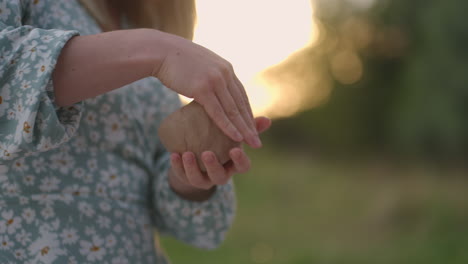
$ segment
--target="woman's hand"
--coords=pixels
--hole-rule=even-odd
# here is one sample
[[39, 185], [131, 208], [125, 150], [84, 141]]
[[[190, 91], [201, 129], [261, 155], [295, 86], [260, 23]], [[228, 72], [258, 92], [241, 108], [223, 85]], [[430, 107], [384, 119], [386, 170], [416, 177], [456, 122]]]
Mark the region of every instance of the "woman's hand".
[[218, 127], [228, 136], [238, 142], [244, 141], [252, 147], [257, 148], [262, 146], [256, 130], [252, 112], [244, 87], [236, 76], [230, 63], [209, 50], [201, 46], [180, 37], [157, 31], [157, 36], [155, 49], [165, 49], [164, 56], [152, 71], [152, 76], [156, 77], [169, 88], [182, 95], [192, 98], [203, 106], [206, 112]]
[[[222, 185], [227, 183], [234, 174], [245, 173], [250, 170], [250, 161], [248, 157], [241, 148], [232, 148], [229, 153], [231, 160], [224, 165], [219, 163], [212, 151], [205, 151], [202, 155], [202, 159], [207, 170], [206, 174], [200, 170], [195, 159], [195, 155], [191, 152], [186, 152], [181, 155], [177, 153], [171, 153], [171, 168], [169, 172], [169, 182], [172, 189], [182, 197], [190, 200], [201, 201], [208, 199], [213, 193], [216, 185]], [[256, 125], [256, 130], [260, 133], [265, 131], [271, 126], [271, 121], [265, 117], [260, 117], [255, 119]]]
[[239, 142], [244, 141], [252, 147], [256, 148], [261, 146], [248, 99], [243, 86], [236, 76], [230, 63], [207, 49], [180, 37], [153, 29], [134, 29], [130, 30], [121, 30], [92, 35], [72, 37], [62, 50], [53, 73], [55, 103], [59, 106], [69, 106], [73, 104], [105, 93], [146, 77], [153, 76], [158, 78], [168, 87], [180, 94], [193, 98], [202, 105], [207, 113], [217, 126], [228, 136], [232, 139]]

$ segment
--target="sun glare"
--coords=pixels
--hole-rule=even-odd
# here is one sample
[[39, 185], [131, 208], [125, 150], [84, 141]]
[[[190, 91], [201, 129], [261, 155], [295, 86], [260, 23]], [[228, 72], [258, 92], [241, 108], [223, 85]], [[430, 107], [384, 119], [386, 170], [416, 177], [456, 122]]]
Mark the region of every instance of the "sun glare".
[[288, 108], [299, 108], [292, 104], [299, 104], [299, 102], [281, 100], [283, 94], [288, 91], [270, 88], [260, 76], [260, 73], [269, 67], [280, 63], [293, 53], [313, 43], [316, 37], [316, 31], [313, 22], [313, 12], [310, 0], [281, 1], [277, 0], [218, 0], [214, 1], [204, 0], [197, 0], [198, 21], [194, 41], [210, 49], [229, 61], [233, 64], [237, 75], [244, 85], [250, 98], [251, 104], [256, 115], [269, 115], [274, 114], [271, 110], [281, 104], [289, 104]]

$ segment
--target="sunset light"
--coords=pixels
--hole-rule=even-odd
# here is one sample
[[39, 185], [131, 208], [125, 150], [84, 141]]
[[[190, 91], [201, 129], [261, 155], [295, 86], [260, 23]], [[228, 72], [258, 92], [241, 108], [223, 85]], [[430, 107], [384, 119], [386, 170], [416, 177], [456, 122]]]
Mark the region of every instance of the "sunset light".
[[260, 76], [262, 71], [283, 61], [291, 54], [313, 43], [317, 37], [316, 29], [313, 23], [313, 10], [309, 0], [282, 1], [276, 0], [239, 0], [235, 1], [225, 0], [210, 1], [206, 0], [197, 0], [198, 21], [194, 41], [212, 50], [232, 63], [237, 74], [247, 90], [253, 109], [256, 115], [264, 114], [274, 116], [274, 108], [290, 109], [293, 113], [299, 106], [300, 100], [284, 100], [283, 95], [289, 92], [285, 89], [274, 88]]

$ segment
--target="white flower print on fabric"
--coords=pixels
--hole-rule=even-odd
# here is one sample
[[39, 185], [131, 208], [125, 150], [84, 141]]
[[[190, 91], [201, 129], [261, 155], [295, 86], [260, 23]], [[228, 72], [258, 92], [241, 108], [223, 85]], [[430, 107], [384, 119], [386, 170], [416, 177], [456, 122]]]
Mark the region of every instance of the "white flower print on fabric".
[[33, 175], [27, 175], [23, 177], [23, 183], [26, 185], [30, 186], [34, 184], [35, 180], [35, 176]]
[[[31, 81], [23, 80], [21, 83], [21, 89], [27, 90], [31, 88], [32, 87], [31, 85]], [[36, 93], [37, 95], [37, 92]]]
[[1, 90], [0, 91], [0, 117], [4, 116], [10, 106], [9, 101], [11, 99], [10, 94], [10, 89], [11, 89], [10, 85], [6, 84], [8, 85], [3, 86]]
[[8, 235], [0, 235], [0, 252], [9, 250], [14, 246], [14, 242], [12, 241]]
[[11, 13], [11, 12], [8, 6], [7, 8], [7, 3], [6, 1], [2, 1], [1, 3], [0, 1], [0, 20], [2, 21], [6, 21], [9, 17]]
[[102, 180], [105, 184], [111, 187], [115, 187], [119, 185], [120, 181], [119, 172], [114, 168], [110, 168], [107, 170], [105, 170], [101, 172]]
[[90, 217], [94, 216], [95, 212], [95, 211], [91, 206], [91, 205], [85, 202], [81, 202], [78, 204], [78, 208], [81, 213], [88, 217]]
[[48, 47], [45, 45], [40, 45], [37, 41], [33, 40], [32, 42], [25, 47], [25, 51], [22, 56], [21, 58], [23, 59], [27, 59], [29, 58], [34, 62], [38, 57], [45, 57]]
[[23, 246], [29, 245], [28, 244], [30, 241], [31, 243], [31, 238], [32, 234], [23, 230], [19, 230], [21, 231], [17, 232], [15, 237], [17, 242]]
[[24, 196], [20, 196], [19, 199], [20, 204], [23, 205], [28, 204], [29, 202], [29, 198], [28, 198]]
[[94, 112], [90, 112], [92, 111], [88, 112], [86, 116], [84, 118], [84, 122], [86, 122], [90, 125], [92, 126], [96, 126], [97, 124], [97, 114]]
[[30, 64], [26, 62], [24, 62], [19, 65], [17, 70], [16, 71], [16, 77], [18, 80], [19, 81], [23, 81], [24, 76], [29, 74], [31, 71]]
[[19, 189], [17, 184], [15, 183], [6, 183], [2, 186], [5, 192], [5, 195], [9, 197], [13, 197], [18, 195], [18, 189]]
[[41, 157], [39, 157], [34, 159], [33, 159], [32, 163], [32, 167], [35, 173], [40, 173], [45, 172], [47, 167], [46, 166], [45, 159]]
[[24, 260], [26, 257], [26, 251], [23, 249], [18, 249], [14, 251], [14, 255], [16, 259], [20, 260]]
[[51, 156], [51, 160], [50, 167], [53, 169], [59, 170], [62, 173], [68, 173], [74, 166], [75, 162], [74, 158], [67, 153], [58, 153], [56, 154]]
[[115, 236], [112, 234], [111, 234], [107, 236], [105, 240], [106, 246], [106, 247], [111, 248], [115, 247], [116, 243], [117, 245], [117, 240]]
[[47, 220], [53, 218], [55, 215], [55, 213], [52, 207], [48, 206], [47, 206], [41, 210], [41, 214], [43, 218]]
[[49, 57], [45, 57], [47, 58], [43, 58], [33, 67], [36, 69], [36, 73], [37, 77], [42, 77], [40, 76], [47, 74], [50, 70], [51, 72], [51, 62]]
[[1, 213], [2, 220], [0, 222], [0, 233], [4, 233], [13, 234], [19, 227], [20, 229], [20, 224], [22, 220], [20, 217], [14, 215], [14, 213], [12, 210], [8, 210]]
[[9, 110], [8, 108], [7, 115], [7, 120], [11, 120], [16, 118], [16, 112], [14, 108], [10, 108]]
[[62, 239], [62, 243], [67, 244], [76, 244], [79, 239], [79, 235], [77, 234], [77, 230], [73, 228], [68, 228], [63, 230], [60, 236]]
[[55, 264], [70, 263], [147, 263], [158, 264], [167, 263], [162, 251], [154, 245], [153, 231], [171, 236], [197, 247], [212, 248], [220, 244], [232, 220], [235, 206], [232, 183], [219, 187], [213, 196], [205, 202], [192, 202], [183, 199], [173, 192], [168, 184], [167, 173], [170, 156], [161, 145], [156, 134], [160, 121], [180, 106], [179, 96], [154, 78], [146, 78], [113, 91], [66, 107], [56, 105], [52, 71], [65, 44], [74, 36], [100, 33], [100, 29], [78, 1], [22, 0], [0, 0], [0, 104], [0, 228], [0, 252], [2, 263], [48, 263]]
[[40, 184], [39, 189], [44, 192], [50, 192], [58, 189], [59, 187], [60, 181], [58, 178], [54, 177], [47, 177], [43, 179], [42, 179]]
[[29, 166], [24, 162], [24, 158], [20, 159], [17, 159], [13, 164], [13, 171], [24, 172], [29, 169]]
[[30, 208], [25, 208], [22, 213], [22, 216], [25, 221], [29, 224], [31, 224], [35, 219], [35, 217], [36, 215], [34, 210]]
[[110, 218], [100, 215], [99, 217], [98, 215], [97, 223], [100, 228], [109, 228], [111, 224], [111, 222]]
[[51, 232], [47, 230], [40, 230], [41, 236], [29, 246], [28, 250], [29, 255], [33, 257], [33, 263], [53, 263], [58, 257], [66, 254], [65, 250], [61, 248], [59, 240], [57, 234]]
[[78, 153], [82, 153], [86, 151], [87, 147], [86, 143], [86, 139], [83, 137], [77, 137], [74, 141], [73, 148], [74, 146], [74, 151]]
[[105, 125], [106, 123], [105, 130], [105, 137], [110, 141], [115, 143], [122, 142], [125, 138], [125, 130], [123, 129], [123, 125], [120, 118], [115, 114], [110, 114], [104, 121]]
[[102, 260], [105, 254], [106, 254], [106, 250], [104, 246], [104, 240], [100, 238], [97, 236], [93, 236], [92, 241], [88, 241], [82, 240], [80, 242], [81, 250], [80, 248], [80, 253], [85, 256], [88, 261], [91, 261]]
[[[38, 91], [31, 91], [30, 93], [26, 94], [26, 98], [25, 103], [27, 105], [31, 105], [37, 102], [39, 93]], [[30, 82], [23, 82], [22, 87], [26, 89], [29, 89], [31, 84]], [[38, 128], [43, 129], [44, 129], [42, 125], [43, 124], [38, 124]]]
[[100, 209], [105, 212], [109, 212], [111, 209], [111, 205], [110, 207], [109, 203], [105, 202], [101, 202], [99, 205]]
[[112, 259], [111, 264], [130, 264], [130, 263], [127, 258], [123, 257], [116, 257]]
[[64, 193], [67, 193], [73, 195], [73, 196], [88, 197], [88, 196], [90, 192], [90, 188], [87, 186], [83, 186], [76, 184], [74, 184], [74, 185], [66, 187], [64, 190]]
[[82, 168], [77, 168], [73, 170], [72, 175], [74, 177], [78, 179], [82, 179], [85, 174], [85, 170]]

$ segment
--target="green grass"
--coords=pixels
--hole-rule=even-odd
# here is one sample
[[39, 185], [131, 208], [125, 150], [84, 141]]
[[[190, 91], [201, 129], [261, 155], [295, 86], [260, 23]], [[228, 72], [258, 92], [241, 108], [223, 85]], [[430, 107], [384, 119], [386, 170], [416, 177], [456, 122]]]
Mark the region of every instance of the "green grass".
[[170, 238], [163, 238], [162, 242], [174, 264], [193, 263], [221, 263], [225, 264], [268, 263], [305, 264], [313, 263], [326, 264], [415, 264], [420, 263], [429, 264], [444, 263], [451, 264], [468, 264], [468, 170], [461, 168], [441, 168], [429, 163], [415, 162], [400, 164], [384, 160], [354, 157], [348, 160], [319, 159], [303, 153], [286, 152], [266, 148], [250, 152], [254, 166], [249, 174], [235, 177], [238, 201], [238, 213], [234, 224], [222, 246], [214, 251], [202, 251], [184, 245]]

